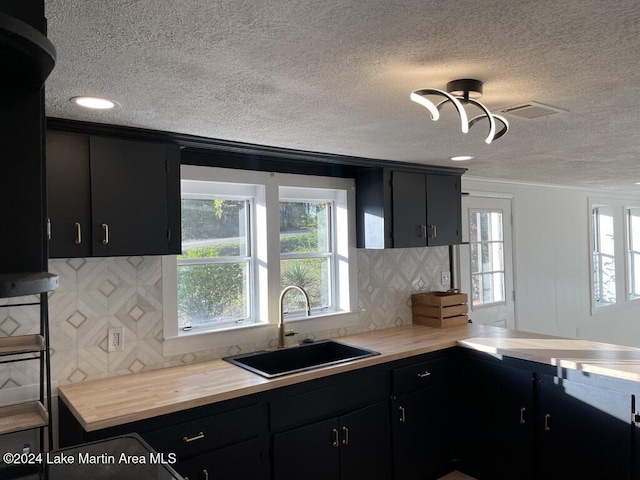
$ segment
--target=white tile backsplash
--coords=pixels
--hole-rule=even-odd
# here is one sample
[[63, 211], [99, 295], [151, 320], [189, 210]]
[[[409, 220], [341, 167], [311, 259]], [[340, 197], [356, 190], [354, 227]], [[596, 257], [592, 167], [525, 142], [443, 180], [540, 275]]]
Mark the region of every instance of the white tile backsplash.
[[[266, 347], [255, 343], [237, 345], [165, 358], [162, 353], [163, 328], [162, 307], [162, 274], [160, 257], [122, 257], [123, 258], [58, 259], [49, 261], [49, 269], [60, 276], [60, 287], [50, 294], [50, 312], [52, 379], [58, 385], [207, 360]], [[420, 291], [443, 290], [440, 282], [441, 272], [449, 269], [448, 247], [376, 250], [357, 250], [359, 325], [353, 327], [314, 332], [306, 336], [317, 339], [336, 338], [362, 332], [411, 324], [410, 294]], [[37, 315], [31, 312], [25, 315], [17, 309], [0, 309], [0, 336], [37, 332]], [[34, 371], [25, 363], [0, 366], [0, 388], [9, 389], [35, 383]], [[124, 351], [107, 352], [107, 329], [111, 327], [124, 327]]]

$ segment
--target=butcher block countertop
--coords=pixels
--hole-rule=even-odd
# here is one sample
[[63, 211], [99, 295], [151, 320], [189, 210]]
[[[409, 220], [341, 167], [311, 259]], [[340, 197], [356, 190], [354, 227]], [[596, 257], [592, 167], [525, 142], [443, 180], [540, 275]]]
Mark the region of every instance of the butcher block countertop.
[[92, 431], [189, 409], [298, 383], [448, 348], [457, 345], [476, 350], [640, 382], [640, 349], [580, 340], [574, 340], [474, 324], [442, 329], [413, 325], [370, 332], [336, 339], [340, 342], [377, 351], [381, 355], [272, 379], [266, 379], [222, 360], [215, 360], [67, 385], [59, 387], [60, 396], [86, 431]]

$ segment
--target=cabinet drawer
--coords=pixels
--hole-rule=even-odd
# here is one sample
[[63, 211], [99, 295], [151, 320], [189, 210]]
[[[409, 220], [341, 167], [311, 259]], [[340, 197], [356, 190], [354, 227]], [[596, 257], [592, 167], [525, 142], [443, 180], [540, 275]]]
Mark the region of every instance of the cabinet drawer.
[[389, 385], [383, 372], [378, 372], [374, 374], [362, 374], [345, 378], [336, 377], [334, 384], [320, 388], [310, 389], [309, 391], [272, 401], [270, 407], [270, 423], [272, 431], [277, 431], [345, 412], [387, 397], [389, 390]]
[[158, 452], [176, 453], [179, 460], [193, 456], [217, 448], [257, 437], [266, 426], [266, 416], [259, 404], [246, 407], [215, 415], [148, 432], [143, 434], [144, 439]]
[[447, 381], [451, 370], [449, 357], [442, 357], [393, 370], [392, 376], [393, 380], [393, 391], [394, 395], [400, 395], [433, 385]]

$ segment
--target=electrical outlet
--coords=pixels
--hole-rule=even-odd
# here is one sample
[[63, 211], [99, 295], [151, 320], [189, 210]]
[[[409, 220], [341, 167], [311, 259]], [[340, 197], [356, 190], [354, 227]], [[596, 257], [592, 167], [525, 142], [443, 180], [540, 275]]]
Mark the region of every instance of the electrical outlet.
[[108, 352], [118, 351], [122, 351], [124, 347], [124, 327], [117, 327], [115, 328], [109, 328], [107, 340], [108, 340]]
[[445, 271], [441, 272], [441, 283], [443, 287], [450, 287], [451, 285], [451, 276], [449, 271]]

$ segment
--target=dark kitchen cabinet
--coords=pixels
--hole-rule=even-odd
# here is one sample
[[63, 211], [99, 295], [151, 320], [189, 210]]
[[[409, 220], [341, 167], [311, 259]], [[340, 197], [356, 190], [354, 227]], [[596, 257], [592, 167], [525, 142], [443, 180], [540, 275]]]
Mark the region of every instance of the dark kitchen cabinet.
[[609, 478], [619, 480], [637, 478], [638, 471], [632, 476], [633, 448], [637, 449], [635, 442], [636, 429], [632, 419], [635, 400], [632, 394], [584, 384], [550, 375], [541, 375], [537, 383], [539, 405], [536, 414], [536, 427], [538, 438], [537, 458], [538, 478], [542, 480], [594, 478], [599, 479]]
[[245, 479], [266, 480], [270, 478], [270, 465], [267, 426], [268, 417], [266, 404], [258, 398], [245, 397], [214, 404], [91, 432], [84, 431], [63, 401], [59, 403], [60, 424], [66, 427], [60, 431], [60, 447], [108, 438], [128, 433], [137, 433], [157, 452], [162, 453], [180, 475], [191, 480], [204, 480], [208, 479], [227, 480]]
[[532, 480], [534, 461], [534, 412], [533, 408], [534, 388], [534, 375], [532, 371], [480, 360], [475, 360], [464, 365], [462, 405], [461, 410], [465, 412], [461, 421], [461, 427], [466, 433], [462, 454], [463, 464], [459, 468], [477, 479], [508, 480], [516, 478], [520, 480]]
[[112, 138], [61, 133], [49, 131], [47, 137], [48, 212], [51, 226], [50, 258], [144, 255], [180, 253], [179, 149], [176, 145], [160, 144]]
[[452, 427], [453, 411], [452, 392], [450, 386], [450, 378], [453, 373], [448, 356], [396, 369], [392, 372], [393, 380], [392, 415], [394, 478], [405, 480], [423, 480], [436, 479], [452, 470], [453, 450], [453, 438], [456, 434]]
[[387, 402], [380, 402], [344, 415], [289, 430], [273, 436], [273, 464], [274, 478], [278, 480], [297, 480], [301, 478], [308, 480], [326, 480], [330, 479], [351, 480], [391, 480], [390, 453], [389, 411]]
[[255, 439], [209, 452], [176, 464], [172, 467], [181, 474], [185, 480], [217, 480], [262, 479], [266, 478], [265, 467], [267, 460], [263, 457], [266, 453], [262, 447], [260, 440]]
[[400, 170], [385, 168], [375, 168], [360, 172], [356, 177], [356, 207], [357, 245], [361, 248], [400, 248], [451, 245], [461, 243], [461, 176], [465, 169], [443, 169], [430, 172]]

